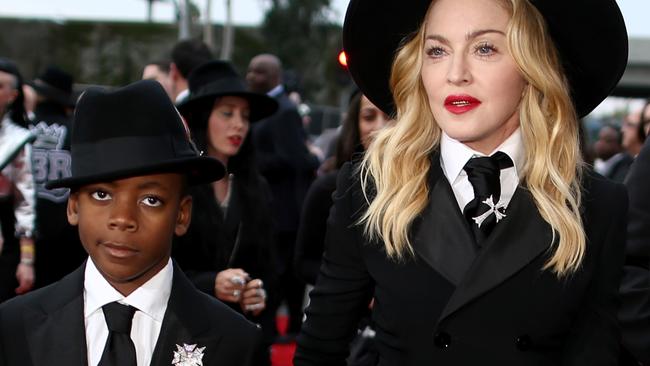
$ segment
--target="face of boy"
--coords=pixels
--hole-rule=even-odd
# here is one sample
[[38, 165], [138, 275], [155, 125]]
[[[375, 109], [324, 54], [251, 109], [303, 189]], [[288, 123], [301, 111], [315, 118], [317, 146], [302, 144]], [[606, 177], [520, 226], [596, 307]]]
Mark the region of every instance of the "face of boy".
[[110, 284], [125, 296], [129, 294], [146, 282], [161, 270], [167, 264], [170, 254], [173, 234], [182, 235], [187, 231], [191, 216], [191, 196], [182, 196], [183, 175], [170, 173], [133, 177], [105, 183], [88, 184], [70, 195], [67, 208], [68, 220], [73, 225], [78, 225], [80, 238], [85, 249], [98, 269]]

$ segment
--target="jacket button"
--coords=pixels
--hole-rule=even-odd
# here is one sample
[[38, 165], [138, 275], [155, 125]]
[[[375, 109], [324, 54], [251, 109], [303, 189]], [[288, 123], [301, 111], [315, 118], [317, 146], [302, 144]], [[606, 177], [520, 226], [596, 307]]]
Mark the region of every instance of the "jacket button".
[[531, 338], [527, 335], [523, 335], [516, 338], [515, 342], [517, 349], [521, 351], [526, 351], [531, 349], [533, 343]]
[[439, 332], [434, 335], [434, 343], [437, 347], [442, 348], [448, 348], [451, 344], [451, 337], [448, 333], [444, 332]]

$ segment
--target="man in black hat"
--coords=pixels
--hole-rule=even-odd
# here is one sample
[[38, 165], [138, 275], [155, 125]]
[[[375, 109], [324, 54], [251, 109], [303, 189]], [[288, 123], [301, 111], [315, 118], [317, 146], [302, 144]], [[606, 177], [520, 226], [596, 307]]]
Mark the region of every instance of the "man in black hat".
[[56, 66], [52, 65], [47, 67], [41, 75], [29, 84], [36, 91], [37, 97], [33, 121], [29, 127], [36, 138], [33, 144], [32, 155], [32, 165], [36, 194], [36, 250], [41, 254], [35, 264], [36, 276], [36, 287], [41, 287], [56, 281], [72, 271], [83, 262], [85, 255], [78, 236], [76, 228], [68, 224], [66, 214], [66, 204], [69, 192], [67, 188], [48, 189], [44, 186], [50, 181], [69, 177], [71, 173], [70, 142], [71, 119], [67, 110], [74, 106], [73, 93], [73, 76]]
[[67, 209], [68, 221], [79, 228], [79, 236], [91, 259], [59, 282], [0, 305], [0, 365], [117, 365], [124, 366], [147, 365], [248, 365], [261, 333], [255, 326], [217, 300], [200, 293], [170, 259], [172, 236], [186, 233], [191, 217], [192, 199], [188, 192], [188, 186], [215, 181], [224, 176], [224, 167], [215, 159], [201, 156], [192, 142], [187, 127], [158, 82], [146, 80], [109, 92], [99, 89], [88, 90], [80, 98], [75, 115], [71, 146], [72, 176], [49, 182], [48, 188], [67, 187], [71, 189]]

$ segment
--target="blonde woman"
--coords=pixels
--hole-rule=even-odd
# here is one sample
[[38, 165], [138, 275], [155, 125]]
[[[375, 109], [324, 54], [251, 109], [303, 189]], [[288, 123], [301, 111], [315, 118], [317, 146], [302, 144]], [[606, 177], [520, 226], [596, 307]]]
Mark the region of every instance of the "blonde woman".
[[617, 365], [619, 332], [616, 320], [617, 291], [621, 273], [627, 205], [625, 189], [587, 170], [580, 159], [578, 117], [586, 115], [606, 97], [620, 79], [627, 61], [627, 34], [615, 0], [419, 0], [415, 1], [351, 0], [347, 13], [343, 37], [352, 75], [364, 94], [375, 104], [396, 117], [396, 124], [377, 134], [361, 164], [342, 167], [330, 219], [323, 262], [298, 343], [294, 365], [344, 365], [355, 324], [371, 297], [375, 299], [372, 314], [376, 329], [376, 365]]

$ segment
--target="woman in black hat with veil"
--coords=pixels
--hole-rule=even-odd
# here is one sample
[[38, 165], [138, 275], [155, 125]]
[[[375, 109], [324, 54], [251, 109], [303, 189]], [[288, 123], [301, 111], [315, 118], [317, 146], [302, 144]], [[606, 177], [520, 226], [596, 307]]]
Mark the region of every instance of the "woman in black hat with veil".
[[330, 218], [324, 259], [298, 343], [294, 365], [343, 365], [358, 317], [374, 295], [373, 315], [378, 365], [617, 365], [619, 334], [616, 318], [617, 298], [624, 249], [627, 202], [624, 188], [589, 171], [581, 161], [578, 118], [587, 114], [605, 98], [620, 79], [627, 61], [627, 34], [615, 0], [415, 0], [410, 2], [387, 0], [351, 0], [342, 33], [351, 73], [362, 92], [374, 103], [397, 118], [395, 124], [377, 135], [361, 163], [342, 167]]
[[[188, 76], [190, 95], [178, 108], [187, 120], [193, 138], [199, 150], [221, 161], [228, 171], [224, 178], [214, 183], [193, 188], [193, 219], [187, 234], [175, 239], [174, 254], [180, 265], [200, 290], [223, 301], [239, 312], [269, 328], [273, 325], [273, 315], [265, 312], [267, 292], [272, 284], [271, 251], [272, 226], [269, 208], [270, 200], [270, 191], [256, 168], [251, 137], [251, 124], [275, 112], [277, 104], [271, 97], [247, 91], [244, 81], [229, 63], [222, 61], [210, 61], [198, 67]], [[264, 329], [269, 344], [273, 329]]]

